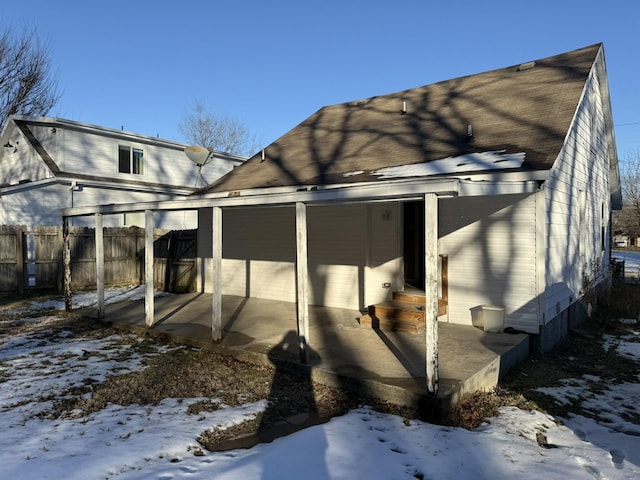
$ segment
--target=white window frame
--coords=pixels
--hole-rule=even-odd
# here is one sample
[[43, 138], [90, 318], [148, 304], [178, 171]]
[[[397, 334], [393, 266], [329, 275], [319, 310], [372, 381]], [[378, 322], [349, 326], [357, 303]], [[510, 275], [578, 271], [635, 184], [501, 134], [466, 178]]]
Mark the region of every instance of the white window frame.
[[[145, 161], [144, 150], [138, 146], [125, 144], [117, 144], [117, 170], [119, 174], [145, 175]], [[124, 170], [121, 155], [126, 150], [128, 150], [128, 170]], [[137, 152], [141, 153], [139, 157], [133, 155]]]

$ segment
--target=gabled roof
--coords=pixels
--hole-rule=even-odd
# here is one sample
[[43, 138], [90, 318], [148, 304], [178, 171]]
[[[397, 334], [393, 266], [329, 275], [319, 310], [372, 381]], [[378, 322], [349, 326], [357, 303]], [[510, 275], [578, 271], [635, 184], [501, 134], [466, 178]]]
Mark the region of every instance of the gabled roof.
[[582, 95], [585, 83], [601, 48], [600, 43], [585, 48], [543, 59], [385, 95], [324, 107], [243, 164], [214, 183], [201, 193], [234, 191], [257, 188], [340, 184], [388, 179], [406, 168], [427, 168], [425, 175], [457, 175], [475, 171], [483, 167], [525, 171], [548, 170], [558, 156]]

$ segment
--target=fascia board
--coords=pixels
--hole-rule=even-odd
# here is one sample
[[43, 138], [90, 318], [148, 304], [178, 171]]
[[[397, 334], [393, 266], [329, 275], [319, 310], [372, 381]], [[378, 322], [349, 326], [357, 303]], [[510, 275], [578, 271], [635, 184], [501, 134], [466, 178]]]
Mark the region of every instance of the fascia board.
[[425, 194], [432, 193], [443, 196], [480, 195], [497, 195], [536, 192], [539, 188], [538, 181], [516, 182], [484, 182], [462, 181], [458, 179], [441, 179], [431, 181], [392, 183], [380, 183], [352, 186], [347, 188], [317, 189], [310, 188], [300, 191], [250, 195], [235, 195], [213, 198], [195, 198], [191, 197], [174, 201], [146, 202], [130, 204], [102, 205], [61, 209], [61, 216], [84, 216], [96, 213], [111, 214], [149, 210], [192, 210], [214, 206], [221, 207], [248, 207], [292, 205], [296, 203], [318, 204], [372, 202], [409, 200], [422, 198]]

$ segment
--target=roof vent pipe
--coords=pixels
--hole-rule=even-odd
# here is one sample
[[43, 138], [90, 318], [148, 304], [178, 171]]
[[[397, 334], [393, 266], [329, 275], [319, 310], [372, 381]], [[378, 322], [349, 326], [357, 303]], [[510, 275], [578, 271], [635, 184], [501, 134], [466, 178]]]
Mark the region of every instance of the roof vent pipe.
[[535, 67], [536, 63], [535, 61], [533, 61], [529, 62], [523, 63], [518, 66], [517, 71], [521, 71], [531, 69]]

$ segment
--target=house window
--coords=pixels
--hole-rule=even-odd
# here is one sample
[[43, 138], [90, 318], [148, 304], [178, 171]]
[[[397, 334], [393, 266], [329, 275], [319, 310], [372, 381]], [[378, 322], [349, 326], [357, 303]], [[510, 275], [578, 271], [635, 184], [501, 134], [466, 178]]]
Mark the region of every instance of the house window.
[[118, 168], [120, 173], [131, 173], [140, 175], [144, 174], [144, 169], [143, 150], [127, 146], [120, 145], [118, 148]]
[[134, 226], [144, 228], [145, 222], [144, 213], [136, 212], [132, 213], [124, 213], [124, 226]]

